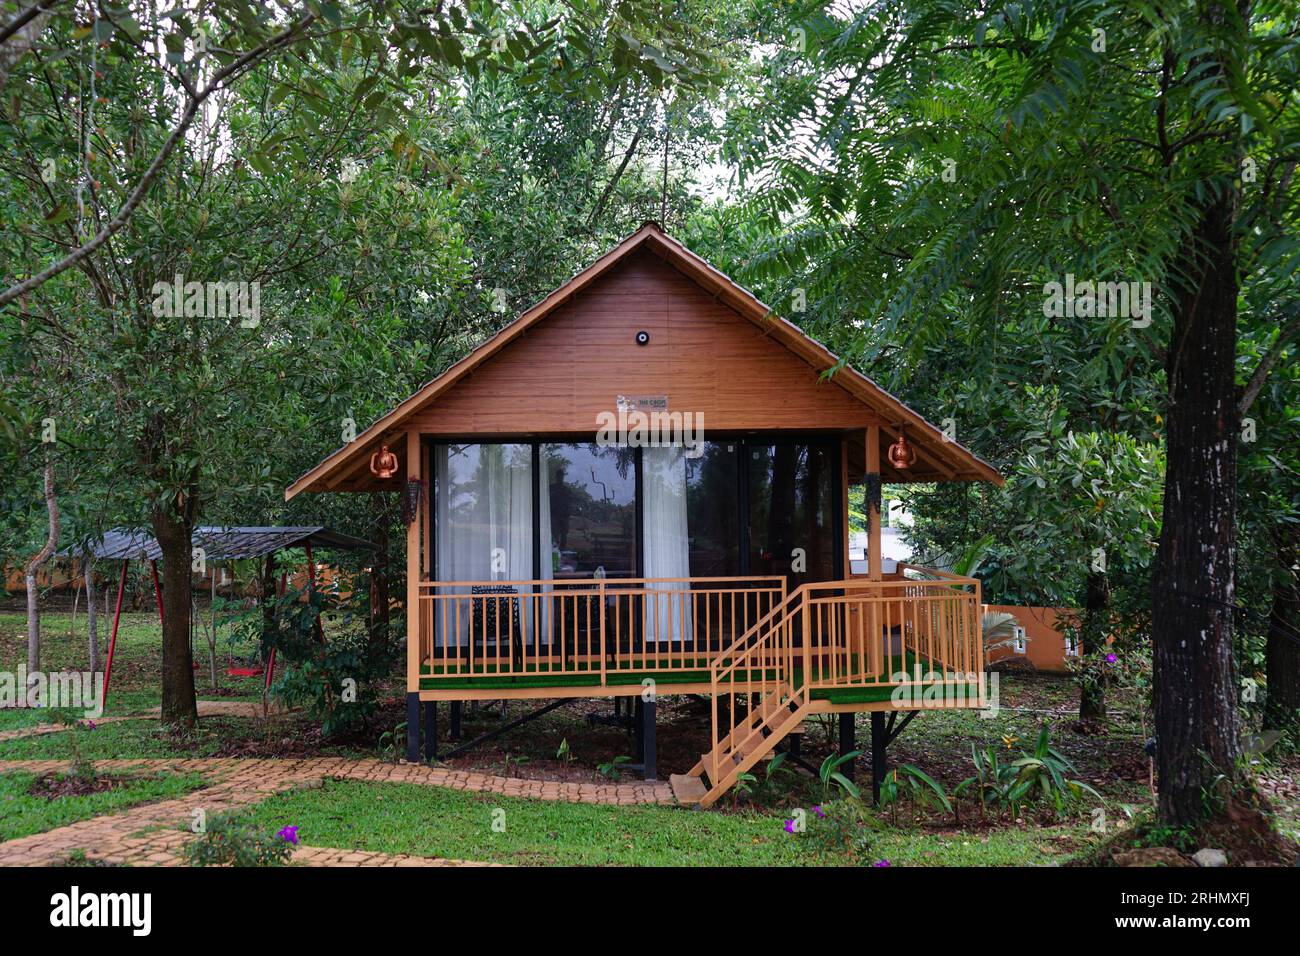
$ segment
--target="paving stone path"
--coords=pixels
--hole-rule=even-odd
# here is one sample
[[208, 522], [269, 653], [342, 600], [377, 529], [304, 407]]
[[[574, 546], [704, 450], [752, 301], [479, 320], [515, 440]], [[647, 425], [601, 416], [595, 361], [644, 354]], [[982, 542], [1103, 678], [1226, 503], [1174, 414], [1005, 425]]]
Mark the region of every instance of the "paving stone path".
[[[539, 799], [614, 805], [650, 804], [673, 805], [674, 799], [667, 783], [589, 784], [537, 781], [403, 763], [395, 764], [368, 759], [316, 758], [298, 760], [223, 758], [215, 759], [138, 759], [94, 761], [96, 770], [134, 773], [191, 772], [202, 774], [207, 785], [184, 796], [89, 819], [54, 830], [0, 843], [0, 866], [54, 866], [78, 849], [90, 859], [129, 865], [180, 865], [180, 850], [193, 835], [188, 831], [197, 808], [209, 815], [260, 802], [290, 789], [317, 787], [328, 778], [407, 783]], [[296, 851], [292, 862], [310, 866], [427, 866], [486, 865], [461, 861], [303, 846]], [[0, 773], [21, 770], [39, 774], [67, 770], [66, 760], [0, 760]]]

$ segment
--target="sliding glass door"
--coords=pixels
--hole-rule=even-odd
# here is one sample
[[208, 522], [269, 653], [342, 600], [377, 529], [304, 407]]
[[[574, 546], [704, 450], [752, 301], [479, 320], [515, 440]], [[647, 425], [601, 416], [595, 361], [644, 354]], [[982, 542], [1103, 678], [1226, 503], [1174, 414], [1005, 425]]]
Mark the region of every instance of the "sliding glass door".
[[[704, 442], [696, 458], [680, 447], [629, 448], [565, 442], [436, 444], [432, 447], [434, 580], [467, 583], [467, 593], [511, 592], [505, 597], [475, 604], [501, 605], [519, 624], [523, 640], [550, 641], [550, 596], [594, 578], [659, 580], [634, 614], [640, 638], [655, 643], [691, 641], [694, 625], [684, 608], [690, 578], [783, 575], [790, 586], [836, 577], [840, 552], [838, 443], [737, 440]], [[439, 638], [464, 643], [469, 625], [463, 621]], [[530, 580], [553, 582], [521, 587], [504, 583]]]

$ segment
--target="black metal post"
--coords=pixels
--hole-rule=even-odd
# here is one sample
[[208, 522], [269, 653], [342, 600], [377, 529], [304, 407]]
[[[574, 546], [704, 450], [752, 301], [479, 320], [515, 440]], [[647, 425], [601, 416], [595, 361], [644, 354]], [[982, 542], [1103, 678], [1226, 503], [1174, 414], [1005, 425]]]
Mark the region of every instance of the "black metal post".
[[407, 750], [406, 757], [408, 762], [413, 763], [419, 762], [420, 750], [420, 716], [419, 695], [415, 692], [408, 692], [407, 697]]
[[644, 767], [644, 780], [649, 781], [657, 780], [656, 725], [657, 703], [653, 698], [644, 702], [642, 708], [643, 723], [642, 738], [642, 760]]
[[885, 778], [886, 762], [887, 734], [885, 724], [885, 717], [883, 712], [876, 711], [871, 713], [871, 754], [872, 786], [873, 804], [879, 806], [881, 786]]
[[455, 740], [461, 740], [462, 701], [452, 701], [450, 705], [450, 739]]
[[424, 751], [426, 760], [432, 762], [437, 760], [437, 702], [431, 700], [424, 703], [425, 743]]
[[[839, 755], [843, 756], [855, 750], [856, 737], [855, 732], [855, 712], [844, 712], [839, 715]], [[848, 761], [839, 767], [839, 771], [850, 781], [854, 780], [854, 761]]]
[[635, 762], [643, 765], [645, 757], [645, 727], [643, 711], [644, 704], [639, 696], [635, 698], [633, 710], [633, 723], [635, 738]]

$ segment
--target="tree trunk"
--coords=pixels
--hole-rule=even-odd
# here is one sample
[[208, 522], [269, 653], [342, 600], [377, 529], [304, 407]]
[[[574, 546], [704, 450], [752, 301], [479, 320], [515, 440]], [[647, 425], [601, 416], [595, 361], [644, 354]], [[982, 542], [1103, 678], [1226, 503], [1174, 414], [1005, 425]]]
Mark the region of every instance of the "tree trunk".
[[25, 582], [26, 586], [28, 643], [27, 666], [29, 675], [40, 671], [40, 629], [37, 582], [37, 571], [53, 554], [57, 546], [60, 518], [54, 483], [53, 463], [47, 447], [44, 470], [44, 496], [47, 508], [48, 526], [46, 542], [38, 554], [33, 557], [26, 567]]
[[1281, 730], [1295, 741], [1300, 741], [1300, 568], [1300, 553], [1295, 532], [1284, 526], [1277, 532], [1273, 578], [1273, 593], [1266, 649], [1267, 692], [1263, 723], [1264, 729]]
[[195, 689], [189, 638], [191, 606], [191, 541], [192, 521], [187, 512], [170, 502], [154, 509], [152, 526], [162, 554], [164, 621], [162, 643], [162, 695], [161, 722], [165, 725], [193, 727], [197, 720]]
[[89, 668], [92, 674], [99, 670], [99, 662], [96, 597], [93, 575], [93, 566], [88, 559], [86, 567], [85, 577], [87, 601], [87, 615], [89, 662]]
[[1085, 606], [1080, 638], [1084, 667], [1080, 677], [1080, 698], [1079, 721], [1085, 731], [1098, 728], [1107, 721], [1106, 696], [1107, 669], [1103, 662], [1107, 646], [1106, 640], [1109, 627], [1110, 585], [1106, 572], [1090, 572], [1087, 579]]
[[1154, 704], [1161, 821], [1174, 826], [1192, 825], [1206, 814], [1205, 794], [1216, 774], [1234, 775], [1239, 748], [1239, 721], [1233, 649], [1236, 478], [1238, 417], [1234, 372], [1238, 288], [1233, 235], [1234, 198], [1226, 194], [1209, 198], [1201, 206], [1199, 222], [1175, 271], [1186, 283], [1174, 293], [1173, 324], [1168, 359], [1167, 461], [1161, 535], [1154, 568], [1152, 606]]

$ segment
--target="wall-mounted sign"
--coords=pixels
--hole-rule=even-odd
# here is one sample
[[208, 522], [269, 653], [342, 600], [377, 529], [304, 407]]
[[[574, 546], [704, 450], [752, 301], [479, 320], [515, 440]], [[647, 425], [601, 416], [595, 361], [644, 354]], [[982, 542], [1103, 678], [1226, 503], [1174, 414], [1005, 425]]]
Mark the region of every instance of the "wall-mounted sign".
[[662, 412], [668, 410], [668, 396], [630, 396], [618, 395], [616, 401], [616, 407], [622, 411]]

